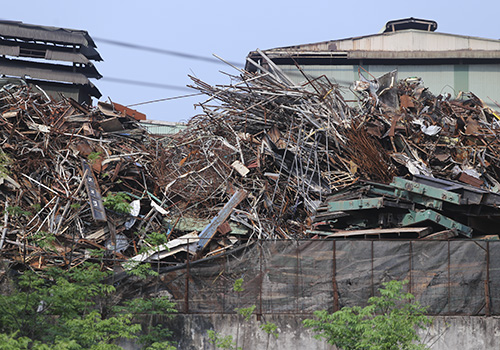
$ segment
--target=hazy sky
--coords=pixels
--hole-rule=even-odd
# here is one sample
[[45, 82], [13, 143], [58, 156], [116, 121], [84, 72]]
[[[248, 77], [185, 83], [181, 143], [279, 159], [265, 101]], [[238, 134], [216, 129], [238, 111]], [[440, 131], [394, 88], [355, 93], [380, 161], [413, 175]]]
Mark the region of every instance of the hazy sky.
[[[106, 39], [165, 50], [206, 57], [216, 54], [229, 61], [240, 62], [243, 67], [247, 53], [258, 48], [263, 49], [352, 37], [377, 33], [390, 20], [409, 17], [431, 19], [438, 22], [438, 32], [475, 36], [496, 39], [500, 39], [500, 1], [426, 1], [321, 1], [317, 0], [301, 1], [274, 1], [270, 0], [232, 1], [212, 0], [198, 1], [168, 1], [88, 0], [84, 1], [64, 0], [24, 1], [2, 1], [0, 18], [4, 20], [15, 20], [27, 23], [87, 30], [96, 42], [97, 48], [104, 60], [95, 64], [104, 78], [93, 81], [103, 95], [101, 100], [111, 100], [125, 105], [195, 93], [185, 87], [191, 82], [187, 75], [193, 75], [211, 84], [225, 84], [229, 82], [228, 77], [220, 72], [237, 73], [229, 66], [148, 51], [115, 46], [98, 39]], [[147, 114], [148, 119], [172, 121], [186, 121], [201, 110], [193, 107], [195, 103], [205, 100], [203, 96], [198, 96], [132, 107]], [[153, 86], [118, 83], [118, 79], [132, 81], [145, 82]]]

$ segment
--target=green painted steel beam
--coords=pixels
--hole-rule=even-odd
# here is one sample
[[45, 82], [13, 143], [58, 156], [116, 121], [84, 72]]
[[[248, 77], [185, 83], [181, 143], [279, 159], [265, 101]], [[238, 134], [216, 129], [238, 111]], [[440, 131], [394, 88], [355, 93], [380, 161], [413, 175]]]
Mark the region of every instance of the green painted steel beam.
[[427, 197], [427, 196], [414, 193], [404, 190], [385, 185], [381, 185], [377, 184], [370, 188], [371, 192], [377, 195], [385, 196], [394, 197], [407, 200], [414, 203], [433, 209], [442, 210], [443, 202], [440, 200]]
[[347, 211], [369, 209], [378, 209], [384, 207], [384, 200], [383, 196], [378, 198], [371, 198], [351, 200], [328, 202], [328, 211], [332, 212], [341, 211]]
[[419, 194], [427, 197], [437, 199], [441, 201], [447, 202], [459, 205], [461, 202], [461, 195], [459, 194], [431, 186], [426, 185], [398, 177], [395, 177], [390, 185], [396, 188], [407, 191], [413, 193]]
[[417, 224], [421, 223], [425, 221], [430, 221], [435, 223], [448, 229], [456, 229], [460, 233], [470, 238], [472, 234], [473, 229], [432, 210], [429, 209], [424, 211], [411, 211], [403, 217], [402, 226], [408, 226]]
[[395, 193], [397, 197], [406, 199], [410, 201], [421, 205], [430, 208], [438, 210], [442, 210], [443, 203], [444, 202], [440, 200], [427, 197], [427, 196], [409, 192], [404, 190], [397, 189], [396, 188]]

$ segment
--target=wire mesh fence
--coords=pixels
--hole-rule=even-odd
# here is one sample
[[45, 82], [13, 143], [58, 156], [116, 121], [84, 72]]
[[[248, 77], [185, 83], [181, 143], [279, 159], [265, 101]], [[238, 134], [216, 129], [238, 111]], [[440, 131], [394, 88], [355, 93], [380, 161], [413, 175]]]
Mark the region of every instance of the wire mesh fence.
[[[369, 298], [377, 294], [383, 283], [392, 280], [407, 280], [405, 287], [422, 305], [427, 307], [427, 313], [433, 315], [500, 315], [500, 241], [406, 241], [366, 240], [362, 241], [346, 240], [275, 240], [271, 241], [258, 241], [237, 252], [208, 259], [200, 263], [195, 261], [187, 263], [186, 268], [162, 274], [163, 288], [167, 289], [177, 301], [182, 313], [234, 313], [236, 308], [255, 306], [255, 314], [311, 314], [314, 310], [324, 309], [334, 311], [345, 306], [366, 305]], [[239, 278], [243, 281], [241, 291], [234, 291], [234, 285]]]

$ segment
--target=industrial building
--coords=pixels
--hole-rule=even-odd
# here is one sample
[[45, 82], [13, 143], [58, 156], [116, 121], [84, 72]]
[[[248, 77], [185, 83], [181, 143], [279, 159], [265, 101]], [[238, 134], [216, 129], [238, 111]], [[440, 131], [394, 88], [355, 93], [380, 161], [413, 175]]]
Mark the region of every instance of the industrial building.
[[[389, 21], [379, 33], [357, 37], [268, 49], [262, 51], [298, 84], [305, 81], [304, 75], [313, 78], [323, 76], [342, 85], [348, 85], [354, 81], [360, 80], [359, 72], [369, 79], [373, 79], [393, 70], [397, 70], [399, 79], [410, 77], [420, 77], [434, 95], [448, 94], [455, 98], [462, 92], [472, 92], [483, 100], [489, 107], [498, 108], [500, 99], [500, 40], [436, 32], [437, 22], [413, 18]], [[252, 71], [258, 70], [250, 61], [258, 62], [262, 59], [258, 51], [249, 52], [246, 69]], [[347, 99], [355, 97], [348, 91]]]
[[8, 79], [3, 82], [23, 83], [18, 79], [26, 81], [31, 86], [40, 88], [55, 101], [61, 99], [62, 95], [72, 98], [80, 103], [91, 104], [91, 97], [101, 98], [101, 94], [88, 78], [98, 79], [102, 77], [91, 61], [102, 61], [101, 55], [97, 52], [95, 43], [87, 31], [28, 24], [22, 22], [1, 20], [0, 25], [0, 76]]

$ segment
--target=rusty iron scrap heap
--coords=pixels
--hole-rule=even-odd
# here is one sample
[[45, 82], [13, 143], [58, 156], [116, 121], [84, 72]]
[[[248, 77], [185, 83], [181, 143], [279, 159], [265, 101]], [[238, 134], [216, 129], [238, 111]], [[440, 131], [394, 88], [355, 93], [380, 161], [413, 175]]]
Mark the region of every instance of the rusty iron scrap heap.
[[[500, 116], [472, 93], [463, 94], [457, 99], [432, 95], [418, 79], [397, 80], [395, 72], [371, 81], [365, 79], [352, 86], [360, 98], [354, 108], [343, 99], [340, 87], [324, 77], [313, 79], [304, 75], [305, 84], [296, 84], [262, 53], [262, 63], [252, 62], [260, 73], [240, 71], [228, 86], [212, 86], [192, 76], [193, 88], [209, 96], [201, 105], [202, 113], [192, 118], [186, 131], [162, 139], [149, 134], [133, 119], [115, 110], [112, 104], [101, 103], [95, 108], [88, 108], [68, 99], [56, 102], [23, 84], [6, 84], [0, 91], [0, 193], [2, 220], [0, 247], [4, 259], [26, 263], [35, 268], [50, 266], [75, 266], [87, 260], [97, 260], [108, 266], [129, 262], [161, 262], [173, 265], [192, 259], [212, 256], [256, 239], [292, 239], [310, 237], [353, 237], [442, 239], [459, 238], [495, 238], [500, 198], [498, 137]], [[159, 233], [163, 240], [153, 239]]]

